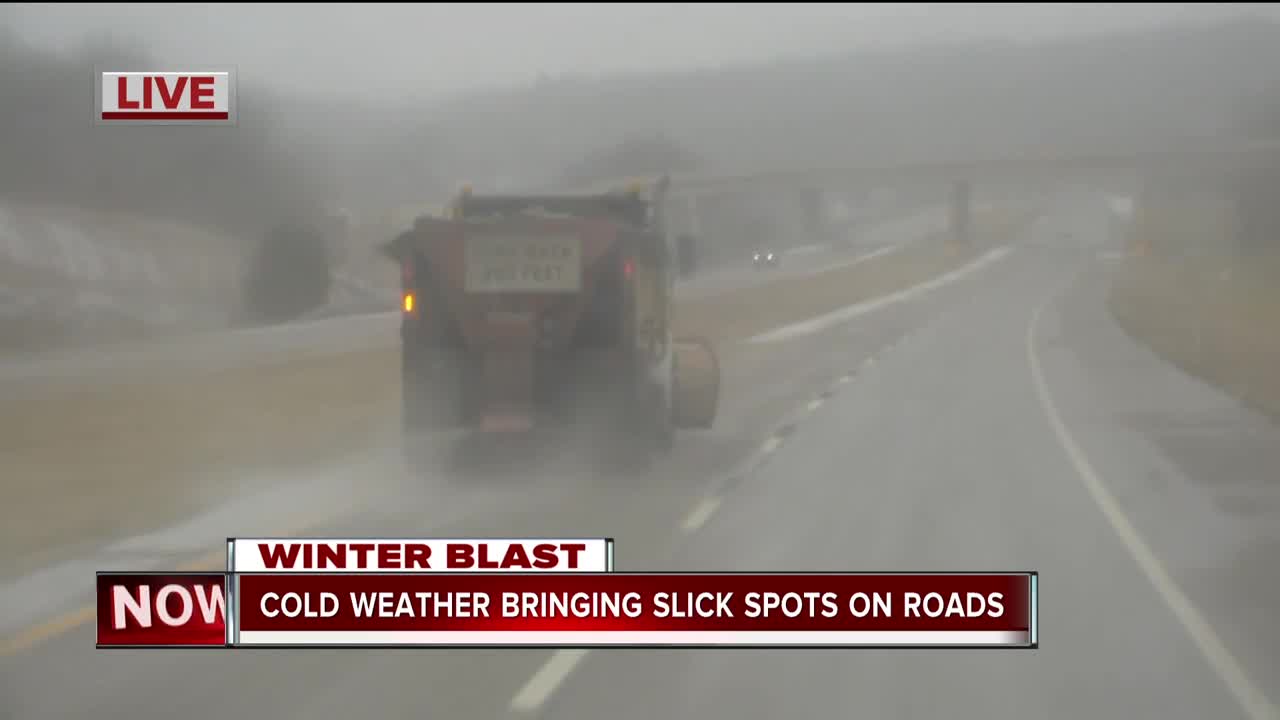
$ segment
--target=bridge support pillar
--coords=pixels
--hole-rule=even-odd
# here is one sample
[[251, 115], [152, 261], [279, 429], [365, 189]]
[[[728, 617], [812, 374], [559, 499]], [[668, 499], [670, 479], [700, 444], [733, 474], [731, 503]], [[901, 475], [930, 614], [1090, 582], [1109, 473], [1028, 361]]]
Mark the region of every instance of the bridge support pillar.
[[705, 239], [702, 235], [702, 224], [700, 203], [697, 194], [689, 194], [684, 197], [685, 211], [681, 230], [677, 232], [677, 250], [680, 275], [686, 277], [693, 275], [697, 272], [700, 254], [699, 250], [704, 248]]
[[972, 241], [971, 216], [972, 212], [971, 185], [969, 180], [960, 180], [953, 183], [950, 194], [950, 233], [952, 240], [958, 243], [966, 244]]

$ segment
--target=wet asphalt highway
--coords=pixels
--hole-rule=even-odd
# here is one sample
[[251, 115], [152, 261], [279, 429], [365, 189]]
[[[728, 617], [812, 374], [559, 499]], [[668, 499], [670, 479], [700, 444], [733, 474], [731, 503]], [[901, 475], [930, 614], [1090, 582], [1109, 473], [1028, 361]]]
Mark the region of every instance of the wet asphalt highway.
[[[602, 477], [554, 455], [483, 478], [428, 477], [412, 501], [393, 490], [390, 449], [360, 460], [366, 481], [343, 515], [310, 534], [613, 536], [620, 570], [919, 570], [1034, 569], [1041, 572], [1041, 648], [1036, 651], [420, 651], [98, 652], [88, 626], [76, 627], [0, 660], [0, 716], [18, 718], [498, 718], [757, 718], [850, 716], [880, 718], [1275, 718], [1275, 689], [1280, 687], [1280, 577], [1275, 560], [1280, 550], [1280, 431], [1233, 401], [1172, 369], [1119, 332], [1101, 305], [1109, 248], [1103, 206], [1071, 202], [1053, 210], [1020, 238], [1007, 258], [931, 294], [884, 308], [820, 333], [726, 350], [722, 417], [713, 431], [681, 438], [676, 453], [645, 476]], [[264, 517], [244, 532], [275, 532]]]

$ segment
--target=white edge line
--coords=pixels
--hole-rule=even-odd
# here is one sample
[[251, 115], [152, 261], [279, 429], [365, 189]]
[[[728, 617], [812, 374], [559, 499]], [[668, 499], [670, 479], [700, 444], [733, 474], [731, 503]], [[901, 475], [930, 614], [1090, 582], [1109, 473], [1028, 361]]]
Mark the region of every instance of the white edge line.
[[859, 316], [914, 297], [954, 282], [983, 267], [1005, 258], [1013, 249], [1009, 247], [1000, 247], [991, 250], [968, 264], [935, 278], [876, 299], [848, 306], [807, 320], [783, 326], [751, 337], [746, 341], [754, 344], [777, 342], [801, 335], [812, 334]]
[[1084, 485], [1097, 505], [1137, 564], [1245, 713], [1252, 720], [1275, 720], [1280, 717], [1280, 711], [1258, 687], [1254, 685], [1243, 668], [1190, 600], [1180, 589], [1127, 517], [1063, 422], [1045, 379], [1036, 346], [1038, 327], [1043, 310], [1052, 302], [1052, 298], [1034, 310], [1026, 335], [1026, 351], [1037, 393], [1045, 414], [1059, 442]]
[[696, 505], [683, 522], [683, 529], [687, 532], [693, 532], [701, 528], [720, 506], [722, 500], [718, 497], [712, 496], [703, 499]]
[[798, 246], [783, 251], [783, 255], [803, 255], [816, 253], [826, 251], [830, 249], [830, 245], [824, 244], [816, 244], [812, 245]]
[[771, 453], [777, 449], [781, 444], [781, 440], [776, 436], [770, 436], [761, 446], [760, 451], [760, 455], [766, 455]]
[[535, 711], [543, 705], [590, 651], [586, 649], [559, 649], [546, 662], [526, 683], [517, 693], [510, 702], [510, 708], [515, 711], [525, 713]]
[[826, 264], [787, 276], [789, 278], [806, 278], [826, 273], [830, 271], [846, 269], [886, 255], [904, 250], [917, 241], [910, 241], [885, 246], [855, 256], [848, 260]]
[[861, 264], [870, 260], [903, 250], [911, 243], [895, 243], [856, 256], [846, 261], [827, 264], [804, 273], [801, 277], [807, 277], [835, 270], [843, 270]]

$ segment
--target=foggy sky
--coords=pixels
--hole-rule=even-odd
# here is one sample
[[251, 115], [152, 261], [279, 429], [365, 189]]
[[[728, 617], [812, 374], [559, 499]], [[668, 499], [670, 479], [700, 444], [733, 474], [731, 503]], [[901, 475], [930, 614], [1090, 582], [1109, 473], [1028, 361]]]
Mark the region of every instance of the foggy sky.
[[0, 15], [31, 44], [69, 49], [91, 36], [140, 41], [166, 63], [236, 64], [243, 80], [300, 93], [351, 96], [382, 101], [425, 97], [464, 89], [530, 84], [538, 75], [585, 74], [717, 67], [852, 50], [958, 41], [987, 37], [1028, 41], [1108, 30], [1214, 20], [1249, 13], [1280, 16], [1277, 5], [1094, 5], [694, 4], [401, 5], [372, 3], [343, 5], [222, 4], [150, 5], [111, 4], [9, 5]]

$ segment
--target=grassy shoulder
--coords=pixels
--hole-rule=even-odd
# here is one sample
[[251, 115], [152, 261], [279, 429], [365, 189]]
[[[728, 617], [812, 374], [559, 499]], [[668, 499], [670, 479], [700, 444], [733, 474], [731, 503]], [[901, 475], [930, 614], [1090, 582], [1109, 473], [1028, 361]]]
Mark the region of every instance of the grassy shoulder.
[[677, 334], [704, 335], [720, 342], [739, 340], [790, 323], [801, 321], [853, 304], [883, 296], [922, 283], [965, 265], [990, 249], [992, 244], [1006, 241], [1024, 219], [1020, 216], [1002, 213], [980, 216], [975, 223], [979, 242], [963, 245], [948, 242], [937, 236], [913, 243], [900, 250], [854, 265], [800, 277], [783, 278], [776, 281], [681, 303], [676, 309], [675, 330]]
[[[237, 477], [250, 469], [306, 469], [366, 448], [398, 421], [399, 359], [395, 350], [382, 349], [309, 359], [285, 366], [232, 370], [189, 377], [169, 376], [134, 385], [90, 386], [20, 391], [7, 398], [0, 428], [0, 454], [7, 472], [0, 512], [0, 541], [28, 568], [38, 566], [71, 539], [82, 542], [142, 531], [193, 513], [240, 487]], [[727, 350], [732, 341], [923, 282], [962, 265], [1012, 233], [1023, 219], [1017, 215], [990, 215], [977, 224], [982, 241], [963, 248], [934, 238], [853, 266], [681, 302], [677, 308], [677, 331], [714, 338]]]
[[1280, 313], [1280, 288], [1273, 279], [1280, 276], [1280, 251], [1264, 257], [1207, 256], [1174, 258], [1146, 255], [1128, 258], [1114, 275], [1107, 302], [1114, 317], [1127, 333], [1173, 364], [1280, 420], [1280, 331], [1276, 330]]
[[0, 542], [38, 566], [42, 552], [72, 540], [89, 540], [147, 529], [197, 511], [237, 489], [236, 469], [302, 468], [366, 446], [394, 415], [399, 365], [395, 353], [379, 350], [316, 358], [294, 365], [219, 372], [193, 377], [167, 377], [153, 382], [19, 391], [6, 398], [0, 452], [6, 472], [5, 502], [0, 504]]

